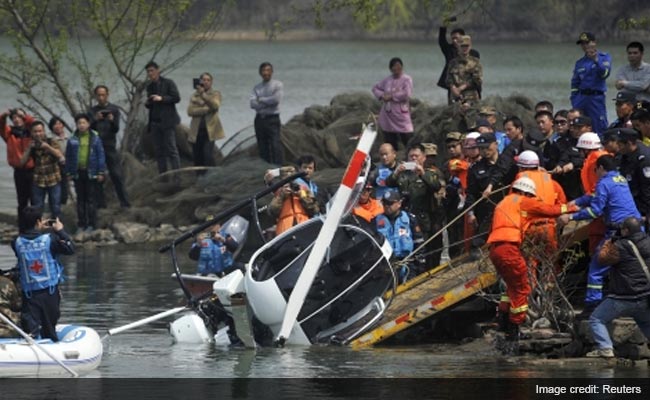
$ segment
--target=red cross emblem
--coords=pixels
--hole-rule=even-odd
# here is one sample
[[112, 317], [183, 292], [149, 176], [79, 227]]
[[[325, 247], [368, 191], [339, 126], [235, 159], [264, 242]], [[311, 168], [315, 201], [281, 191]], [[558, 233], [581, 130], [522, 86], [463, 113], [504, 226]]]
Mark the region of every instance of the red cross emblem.
[[32, 263], [33, 264], [29, 267], [34, 273], [39, 274], [40, 274], [44, 266], [39, 262], [41, 261], [37, 260]]

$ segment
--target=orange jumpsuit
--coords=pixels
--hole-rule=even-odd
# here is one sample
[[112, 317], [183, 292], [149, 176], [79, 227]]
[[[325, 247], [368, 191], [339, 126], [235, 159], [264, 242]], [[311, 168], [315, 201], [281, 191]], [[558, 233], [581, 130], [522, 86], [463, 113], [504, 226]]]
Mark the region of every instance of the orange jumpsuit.
[[[596, 172], [596, 161], [601, 156], [611, 154], [603, 149], [591, 151], [587, 156], [581, 171], [581, 180], [585, 194], [593, 195], [598, 179]], [[590, 256], [595, 252], [598, 245], [604, 237], [606, 228], [602, 217], [598, 217], [591, 222], [588, 227], [589, 250]]]
[[509, 318], [511, 322], [518, 325], [524, 322], [528, 306], [528, 297], [531, 291], [531, 287], [528, 278], [528, 270], [526, 262], [520, 251], [523, 236], [532, 218], [547, 218], [556, 217], [571, 210], [565, 205], [548, 205], [536, 198], [531, 198], [515, 193], [510, 193], [495, 208], [492, 224], [492, 230], [487, 242], [490, 246], [489, 256], [499, 274], [506, 282], [509, 305]]

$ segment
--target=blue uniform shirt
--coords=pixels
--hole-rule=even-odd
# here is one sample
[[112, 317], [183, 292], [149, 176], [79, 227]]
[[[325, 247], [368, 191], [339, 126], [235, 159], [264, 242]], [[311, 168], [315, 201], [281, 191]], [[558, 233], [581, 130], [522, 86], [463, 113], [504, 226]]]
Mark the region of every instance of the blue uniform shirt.
[[595, 191], [593, 195], [585, 195], [575, 200], [575, 204], [584, 208], [572, 215], [574, 220], [581, 220], [597, 218], [602, 215], [604, 220], [605, 224], [610, 226], [619, 224], [629, 217], [634, 217], [640, 219], [641, 215], [637, 209], [626, 179], [616, 171], [610, 171], [598, 180]]
[[606, 92], [606, 80], [610, 74], [612, 65], [611, 56], [607, 53], [598, 51], [598, 62], [584, 56], [576, 61], [571, 82], [571, 96], [575, 95], [581, 90], [592, 90]]

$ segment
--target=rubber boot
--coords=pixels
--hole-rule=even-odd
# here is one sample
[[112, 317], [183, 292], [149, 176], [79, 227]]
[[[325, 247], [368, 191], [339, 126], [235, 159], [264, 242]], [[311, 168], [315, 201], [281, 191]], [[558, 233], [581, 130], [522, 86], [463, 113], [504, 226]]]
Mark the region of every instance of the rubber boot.
[[501, 354], [508, 356], [514, 356], [519, 355], [519, 335], [520, 337], [519, 325], [508, 321], [508, 325], [506, 329], [505, 336], [505, 340], [504, 347]]

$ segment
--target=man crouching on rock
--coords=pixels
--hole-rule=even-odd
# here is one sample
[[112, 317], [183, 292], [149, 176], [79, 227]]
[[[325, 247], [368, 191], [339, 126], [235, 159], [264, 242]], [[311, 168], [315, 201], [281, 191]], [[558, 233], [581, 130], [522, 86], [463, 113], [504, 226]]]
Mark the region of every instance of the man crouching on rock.
[[11, 244], [18, 259], [18, 264], [23, 303], [22, 314], [22, 324], [27, 333], [35, 337], [48, 338], [55, 342], [58, 341], [56, 330], [56, 324], [60, 315], [60, 295], [58, 285], [62, 278], [63, 267], [58, 259], [58, 255], [74, 255], [74, 245], [69, 235], [64, 231], [64, 227], [60, 220], [42, 220], [42, 208], [27, 206], [23, 211], [26, 225], [31, 227], [19, 235]]
[[609, 293], [605, 300], [599, 304], [590, 316], [589, 322], [597, 348], [585, 355], [591, 358], [614, 358], [613, 344], [606, 325], [618, 317], [632, 317], [635, 321], [646, 338], [650, 341], [650, 272], [647, 267], [650, 262], [650, 238], [641, 230], [641, 223], [637, 218], [629, 217], [621, 223], [621, 238], [613, 237], [604, 243], [598, 255], [598, 262], [602, 265], [611, 265], [609, 276]]

